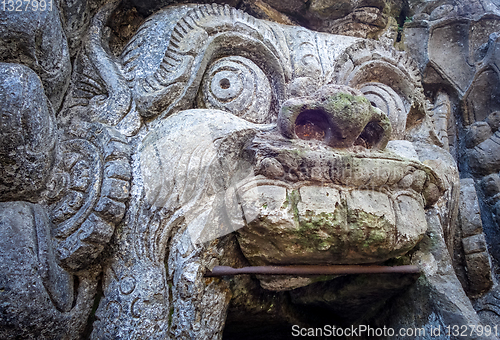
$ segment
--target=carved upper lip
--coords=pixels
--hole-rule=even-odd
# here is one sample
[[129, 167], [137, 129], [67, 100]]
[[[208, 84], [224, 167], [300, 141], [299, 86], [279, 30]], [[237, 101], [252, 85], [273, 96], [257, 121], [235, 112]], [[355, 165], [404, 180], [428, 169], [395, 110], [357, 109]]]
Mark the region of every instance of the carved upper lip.
[[390, 151], [376, 151], [358, 147], [347, 149], [335, 149], [318, 141], [292, 140], [284, 138], [277, 133], [259, 133], [248, 148], [254, 152], [255, 160], [255, 173], [271, 180], [276, 180], [293, 185], [299, 185], [303, 182], [308, 182], [337, 185], [355, 188], [370, 189], [375, 189], [384, 187], [388, 189], [411, 189], [420, 194], [430, 185], [436, 186], [440, 192], [444, 191], [442, 181], [432, 169], [418, 161], [404, 158]]

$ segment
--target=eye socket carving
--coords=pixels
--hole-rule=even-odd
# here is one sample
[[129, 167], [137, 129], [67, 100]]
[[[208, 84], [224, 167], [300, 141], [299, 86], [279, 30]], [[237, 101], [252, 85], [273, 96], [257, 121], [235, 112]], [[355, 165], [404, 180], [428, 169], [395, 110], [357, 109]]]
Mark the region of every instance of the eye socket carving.
[[265, 123], [270, 123], [273, 118], [269, 114], [271, 106], [272, 94], [271, 86], [267, 77], [261, 69], [251, 60], [243, 57], [235, 56], [219, 58], [213, 62], [206, 71], [201, 84], [201, 90], [197, 98], [198, 107], [203, 108], [214, 109], [226, 111], [251, 122], [260, 124]]

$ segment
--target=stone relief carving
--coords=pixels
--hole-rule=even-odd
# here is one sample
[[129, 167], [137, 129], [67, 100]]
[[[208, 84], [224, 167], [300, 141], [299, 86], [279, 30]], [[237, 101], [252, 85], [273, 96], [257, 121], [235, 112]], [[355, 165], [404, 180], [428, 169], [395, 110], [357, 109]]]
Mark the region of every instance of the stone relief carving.
[[[227, 320], [226, 337], [230, 338], [240, 313], [262, 307], [274, 299], [281, 301], [279, 309], [271, 304], [268, 311], [281, 323], [317, 324], [299, 309], [328, 310], [339, 324], [368, 322], [395, 327], [440, 327], [496, 322], [498, 303], [487, 242], [497, 235], [482, 229], [480, 205], [486, 204], [493, 219], [498, 217], [498, 171], [495, 167], [497, 112], [474, 92], [486, 73], [496, 75], [496, 35], [478, 50], [487, 52], [470, 74], [454, 73], [435, 51], [453, 23], [429, 25], [428, 64], [416, 53], [416, 61], [385, 43], [352, 36], [341, 36], [260, 20], [227, 5], [179, 5], [162, 8], [146, 19], [117, 56], [111, 52], [108, 24], [120, 1], [113, 1], [98, 7], [77, 52], [68, 52], [66, 33], [75, 47], [80, 39], [74, 34], [87, 25], [78, 13], [74, 28], [63, 30], [56, 7], [52, 13], [32, 12], [43, 25], [21, 29], [22, 34], [0, 31], [2, 41], [32, 34], [62, 45], [19, 39], [27, 46], [15, 50], [7, 42], [0, 66], [1, 127], [0, 208], [0, 256], [0, 338], [77, 338], [86, 332], [91, 339], [133, 339], [222, 338]], [[228, 279], [203, 277], [217, 265], [284, 265], [381, 264], [418, 264], [422, 271], [422, 276], [344, 277], [259, 276]], [[467, 160], [473, 179], [461, 179], [454, 157], [458, 146], [450, 130], [456, 93], [467, 106], [464, 135]], [[421, 69], [428, 84], [436, 73], [450, 81], [429, 102], [421, 81]], [[12, 16], [5, 10], [1, 14], [16, 26], [32, 17]], [[466, 293], [479, 297], [473, 305]], [[463, 254], [462, 266], [456, 264], [458, 255]], [[468, 24], [485, 19], [473, 17]], [[71, 72], [70, 55], [75, 56]]]
[[[498, 237], [498, 223], [496, 219], [497, 189], [496, 179], [498, 175], [496, 160], [499, 151], [496, 141], [498, 103], [495, 94], [498, 84], [497, 52], [498, 18], [498, 6], [493, 3], [481, 1], [460, 3], [446, 2], [439, 5], [435, 4], [422, 5], [421, 12], [415, 16], [416, 20], [409, 24], [406, 37], [409, 49], [413, 51], [426, 80], [430, 87], [437, 85], [444, 88], [452, 103], [450, 109], [455, 112], [448, 124], [448, 130], [450, 150], [458, 160], [461, 173], [461, 194], [460, 219], [462, 243], [464, 258], [461, 262], [467, 269], [468, 280], [461, 279], [463, 286], [468, 288], [470, 296], [481, 297], [473, 302], [484, 322], [498, 323], [500, 315], [498, 311], [498, 289], [492, 276], [496, 271], [499, 253], [495, 241]], [[424, 48], [418, 48], [419, 52], [412, 50], [423, 43], [418, 39], [424, 39]], [[442, 53], [444, 41], [447, 50], [454, 53]], [[451, 107], [460, 104], [460, 109]], [[450, 63], [448, 58], [453, 58], [454, 62]]]

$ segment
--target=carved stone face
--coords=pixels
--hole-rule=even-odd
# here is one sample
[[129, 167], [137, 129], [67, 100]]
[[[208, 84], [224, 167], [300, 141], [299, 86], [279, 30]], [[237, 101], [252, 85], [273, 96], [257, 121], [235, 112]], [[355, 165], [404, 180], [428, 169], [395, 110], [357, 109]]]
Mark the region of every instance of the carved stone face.
[[[361, 39], [317, 33], [304, 29], [255, 20], [236, 10], [213, 5], [167, 9], [156, 14], [145, 23], [122, 54], [126, 76], [134, 85], [134, 98], [143, 117], [159, 116], [149, 124], [153, 129], [143, 140], [140, 147], [140, 164], [148, 204], [156, 209], [183, 209], [193, 242], [207, 241], [236, 230], [242, 251], [251, 264], [319, 264], [374, 263], [405, 254], [419, 242], [427, 228], [424, 208], [433, 204], [444, 190], [436, 172], [418, 161], [411, 143], [397, 140], [406, 137], [419, 128], [426, 115], [425, 103], [416, 71], [410, 61], [389, 48]], [[170, 43], [145, 41], [152, 34], [170, 36]]]
[[[410, 263], [418, 266], [426, 278], [387, 304], [387, 312], [369, 322], [425, 329], [455, 324], [469, 325], [481, 323], [454, 272], [465, 261], [472, 289], [481, 292], [492, 286], [491, 270], [473, 179], [459, 180], [457, 165], [448, 151], [448, 125], [453, 105], [446, 88], [455, 85], [467, 107], [465, 145], [471, 174], [476, 176], [500, 225], [500, 158], [498, 154], [500, 118], [494, 90], [482, 91], [489, 83], [498, 83], [498, 36], [492, 35], [487, 46], [477, 46], [476, 72], [463, 52], [466, 41], [435, 55], [442, 42], [454, 41], [458, 27], [449, 21], [431, 24], [454, 39], [430, 38], [421, 61], [437, 67], [425, 89], [438, 92], [432, 114], [423, 93], [419, 70], [407, 56], [379, 42], [316, 32], [252, 18], [239, 10], [219, 5], [181, 5], [160, 10], [145, 21], [119, 55], [109, 55], [109, 42], [117, 52], [119, 42], [109, 40], [107, 26], [122, 15], [129, 2], [107, 1], [88, 22], [84, 18], [99, 5], [76, 1], [64, 5], [68, 31], [74, 33], [73, 10], [81, 14], [83, 27], [91, 26], [76, 53], [71, 79], [69, 54], [57, 11], [40, 13], [51, 25], [26, 26], [26, 32], [7, 32], [8, 42], [0, 48], [8, 62], [23, 62], [30, 67], [0, 63], [0, 97], [4, 102], [0, 129], [4, 142], [0, 147], [0, 230], [6, 242], [0, 243], [0, 294], [9, 310], [0, 319], [0, 337], [28, 337], [40, 334], [55, 338], [78, 338], [86, 327], [93, 326], [92, 339], [126, 338], [135, 339], [221, 338], [227, 320], [250, 324], [267, 319], [272, 327], [282, 323], [322, 323], [325, 310], [340, 317], [330, 324], [364, 323], [385, 302], [417, 279], [414, 275], [314, 277], [282, 276], [239, 276], [230, 280], [207, 277], [213, 266], [371, 264]], [[363, 17], [372, 24], [378, 8], [365, 7], [350, 14], [350, 21]], [[24, 44], [31, 56], [18, 58], [18, 36], [39, 37]], [[432, 10], [431, 21], [452, 12], [448, 3]], [[456, 70], [459, 82], [443, 86], [445, 78], [434, 76]], [[21, 13], [6, 20], [21, 28], [26, 17]], [[462, 227], [456, 222], [459, 190], [461, 197]], [[461, 231], [465, 236], [457, 252], [450, 258]], [[402, 40], [420, 39], [424, 33], [416, 33]], [[87, 317], [99, 298], [95, 316]], [[102, 294], [95, 295], [100, 275]], [[429, 20], [422, 19], [423, 28], [429, 28]]]

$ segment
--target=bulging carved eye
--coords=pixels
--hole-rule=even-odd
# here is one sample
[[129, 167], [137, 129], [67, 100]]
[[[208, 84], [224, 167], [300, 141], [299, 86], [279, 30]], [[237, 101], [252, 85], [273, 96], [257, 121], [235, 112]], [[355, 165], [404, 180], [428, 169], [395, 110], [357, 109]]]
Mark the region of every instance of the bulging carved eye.
[[268, 78], [258, 66], [250, 60], [242, 57], [233, 56], [231, 57], [226, 57], [216, 60], [208, 69], [204, 76], [201, 86], [201, 91], [198, 97], [198, 106], [210, 109], [217, 109], [227, 111], [248, 121], [259, 124], [271, 122], [273, 117], [269, 113], [272, 97], [272, 93]]

